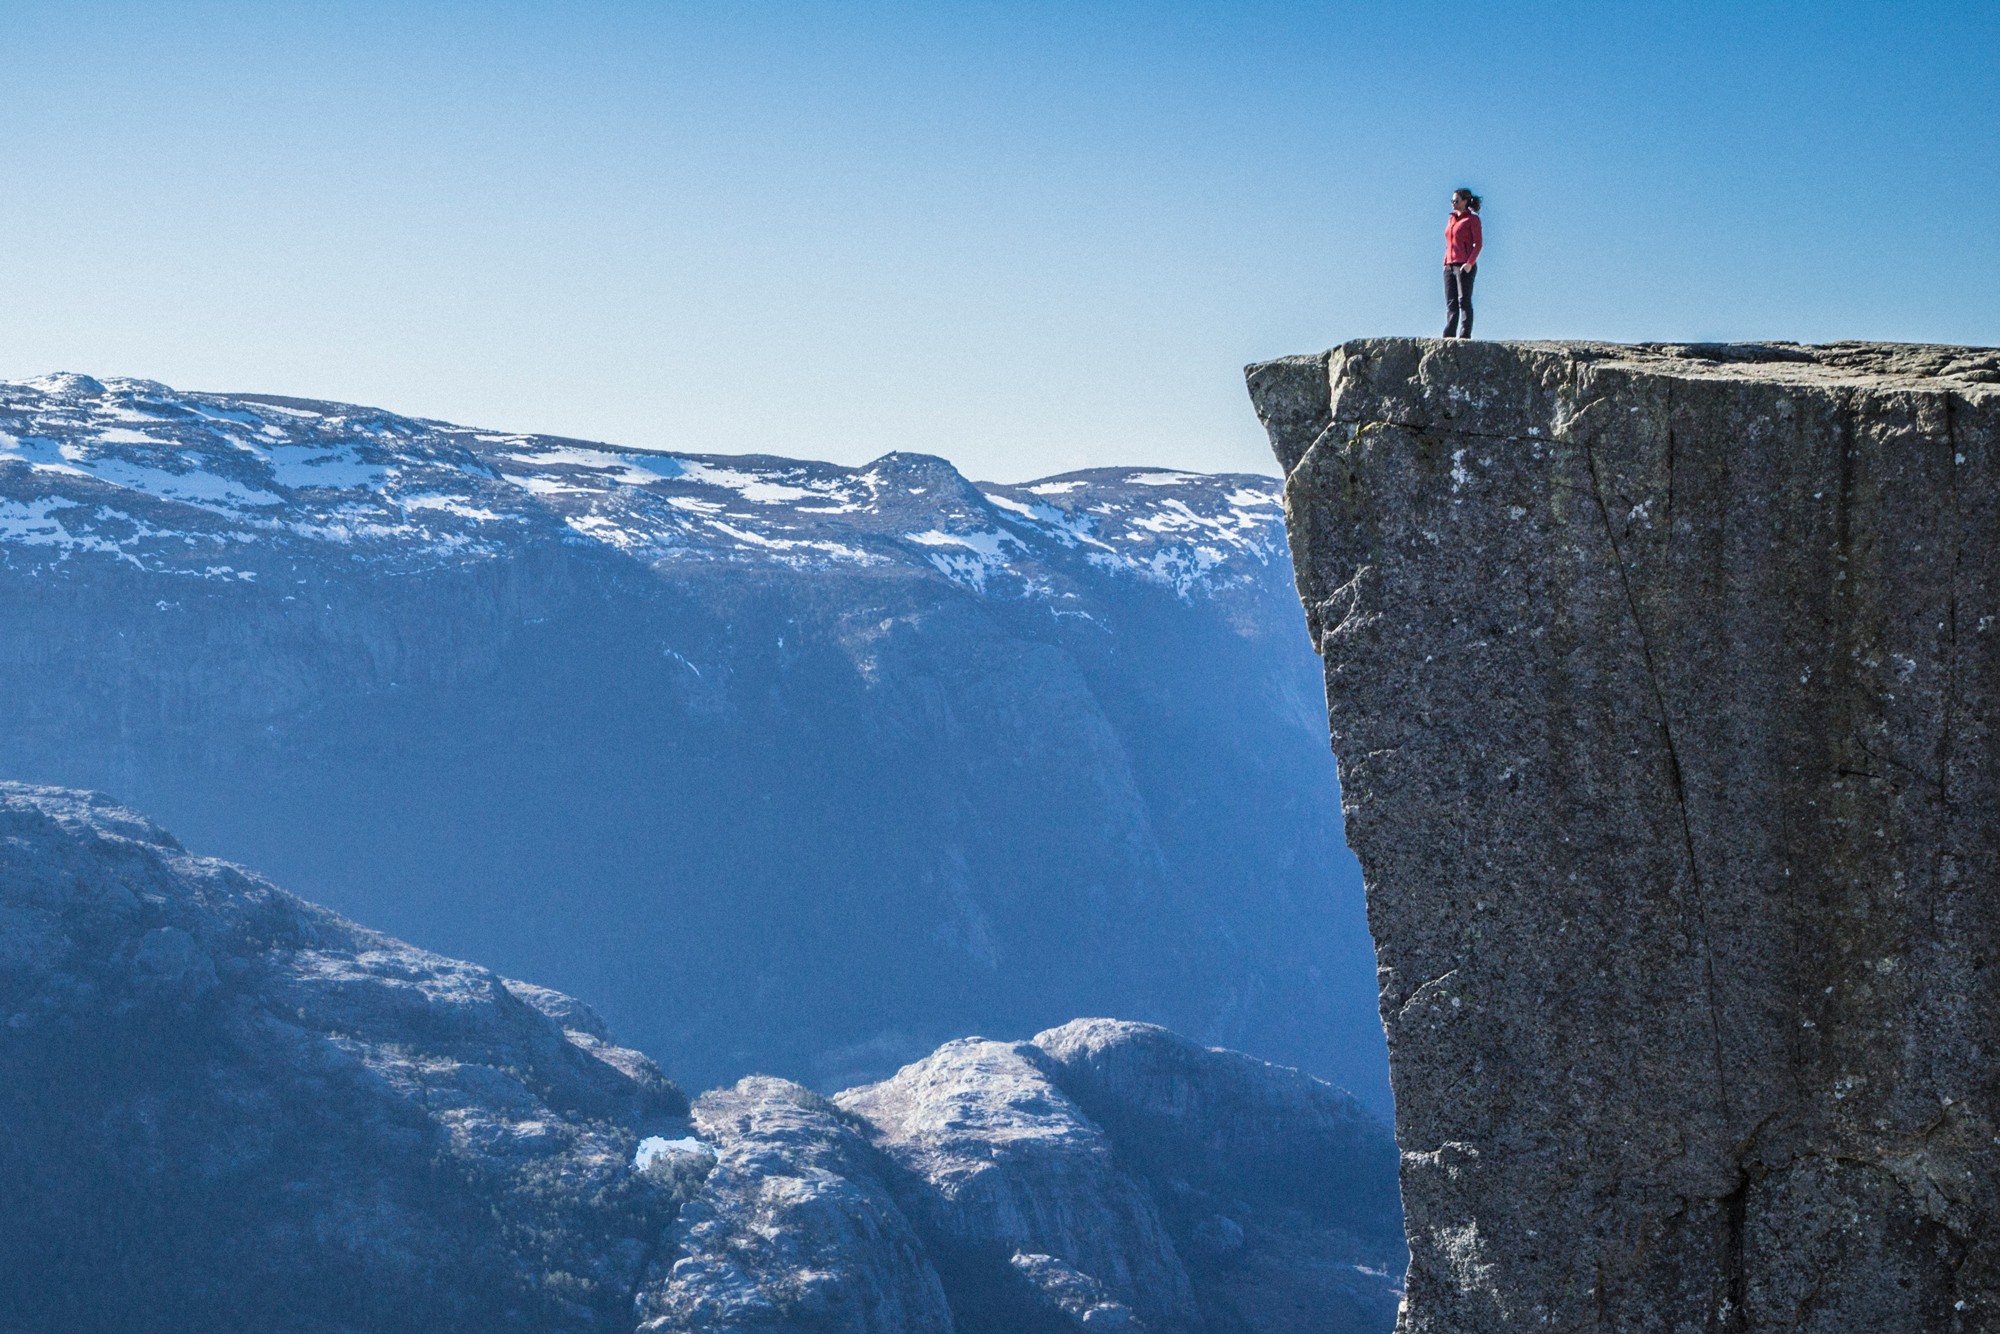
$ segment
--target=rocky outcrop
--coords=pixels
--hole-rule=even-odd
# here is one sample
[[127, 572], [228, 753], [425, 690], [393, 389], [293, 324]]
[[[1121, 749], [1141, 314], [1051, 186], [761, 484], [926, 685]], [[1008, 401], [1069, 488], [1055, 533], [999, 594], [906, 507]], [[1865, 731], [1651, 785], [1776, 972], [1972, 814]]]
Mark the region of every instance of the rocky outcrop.
[[[1151, 1196], [1119, 1167], [1110, 1138], [1053, 1084], [1050, 1058], [1034, 1045], [974, 1039], [952, 1042], [886, 1081], [836, 1096], [839, 1105], [870, 1123], [883, 1150], [922, 1184], [909, 1195], [929, 1231], [938, 1239], [962, 1291], [976, 1292], [984, 1314], [998, 1318], [1014, 1277], [1041, 1292], [1050, 1308], [1128, 1321], [1135, 1314], [1152, 1330], [1183, 1330], [1196, 1321], [1192, 1289]], [[1094, 1288], [1081, 1286], [1077, 1275], [1087, 1275]]]
[[1396, 1149], [1384, 1126], [1349, 1095], [1317, 1079], [1240, 1053], [1201, 1046], [1157, 1026], [1092, 1018], [1038, 1034], [1032, 1043], [1054, 1062], [1053, 1080], [1116, 1144], [1122, 1168], [1146, 1184], [1188, 1273], [1207, 1329], [1261, 1331], [1388, 1329], [1395, 1315], [1399, 1280], [1407, 1265], [1396, 1184]]
[[644, 1056], [613, 1046], [586, 1006], [364, 930], [231, 865], [190, 856], [158, 827], [91, 794], [0, 784], [0, 1217], [0, 1328], [28, 1330], [599, 1330], [629, 1328], [631, 1296], [673, 1210], [671, 1198], [629, 1167], [640, 1134], [681, 1125], [687, 1104]]
[[1301, 596], [1323, 664], [1350, 841], [1363, 864], [1391, 1053], [1412, 1264], [1403, 1327], [1413, 1334], [1529, 1328], [1649, 1330], [1980, 1331], [2000, 1323], [1996, 946], [2000, 946], [2000, 828], [1992, 722], [2000, 703], [2000, 357], [1990, 351], [1870, 345], [1643, 347], [1382, 340], [1250, 368], [1250, 390], [1287, 474], [1287, 509]]
[[1403, 1265], [1392, 1144], [1383, 1127], [1350, 1096], [1307, 1076], [1236, 1053], [1202, 1048], [1152, 1025], [1081, 1019], [1022, 1044], [973, 1039], [955, 1042], [879, 1084], [840, 1094], [835, 1101], [867, 1123], [883, 1152], [909, 1174], [902, 1192], [906, 1207], [931, 1238], [962, 1331], [1131, 1327], [1167, 1334], [1386, 1330], [1394, 1317]]
[[889, 1192], [887, 1163], [828, 1100], [795, 1084], [767, 1077], [749, 1077], [730, 1089], [704, 1094], [693, 1107], [696, 1132], [716, 1154], [700, 1186], [683, 1209], [655, 1275], [642, 1290], [638, 1304], [641, 1330], [704, 1334], [764, 1329], [804, 1334], [938, 1334], [952, 1327], [943, 1287], [923, 1245]]
[[645, 1331], [789, 1330], [831, 1334], [1050, 1334], [1081, 1329], [1182, 1334], [1353, 1334], [1386, 1331], [1394, 1319], [1403, 1261], [1390, 1137], [1352, 1097], [1291, 1070], [1194, 1044], [1150, 1025], [1085, 1019], [1019, 1044], [973, 1038], [950, 1043], [886, 1081], [826, 1099], [780, 1079], [754, 1078], [696, 1100], [693, 1123], [709, 1158], [638, 1299]]

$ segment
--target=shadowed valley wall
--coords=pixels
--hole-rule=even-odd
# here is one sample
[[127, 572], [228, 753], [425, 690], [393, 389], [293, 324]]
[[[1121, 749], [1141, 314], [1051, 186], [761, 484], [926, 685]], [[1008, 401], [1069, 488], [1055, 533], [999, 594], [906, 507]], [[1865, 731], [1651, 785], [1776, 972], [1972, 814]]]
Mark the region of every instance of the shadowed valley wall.
[[1387, 1082], [1358, 877], [1343, 855], [1315, 663], [1299, 639], [1276, 481], [1119, 467], [1021, 485], [970, 482], [941, 459], [897, 453], [858, 469], [784, 458], [675, 455], [421, 421], [366, 407], [60, 375], [0, 387], [0, 777], [105, 790], [157, 814], [198, 850], [253, 862], [301, 891], [413, 941], [594, 1000], [616, 1028], [697, 1088], [768, 1072], [828, 1090], [884, 1076], [956, 1035], [1035, 1031], [1088, 1012], [1151, 1020], [1336, 1078], [1387, 1113]]

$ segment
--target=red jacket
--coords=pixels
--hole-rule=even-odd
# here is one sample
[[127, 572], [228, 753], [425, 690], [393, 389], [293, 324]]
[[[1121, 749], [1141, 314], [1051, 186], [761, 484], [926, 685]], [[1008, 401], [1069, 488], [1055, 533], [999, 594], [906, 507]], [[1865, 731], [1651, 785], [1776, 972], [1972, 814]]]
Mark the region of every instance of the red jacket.
[[1475, 265], [1483, 244], [1481, 224], [1478, 214], [1468, 212], [1464, 214], [1454, 214], [1448, 222], [1445, 231], [1447, 244], [1444, 259], [1446, 265]]

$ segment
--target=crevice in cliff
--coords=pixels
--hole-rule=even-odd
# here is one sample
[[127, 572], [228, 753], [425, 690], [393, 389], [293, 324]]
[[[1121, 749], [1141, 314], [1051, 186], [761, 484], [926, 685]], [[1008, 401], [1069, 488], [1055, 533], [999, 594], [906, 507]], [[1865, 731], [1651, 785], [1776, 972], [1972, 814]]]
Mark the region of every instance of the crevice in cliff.
[[661, 1220], [644, 1244], [620, 1309], [622, 1318], [619, 1323], [620, 1334], [637, 1329], [643, 1318], [640, 1301], [655, 1267], [666, 1253], [674, 1226], [678, 1221], [684, 1202], [676, 1204], [672, 1216]]
[[1427, 991], [1448, 981], [1461, 970], [1455, 967], [1440, 975], [1422, 983], [1408, 993], [1397, 1007], [1397, 1013], [1399, 1018]]
[[1722, 1214], [1721, 1303], [1711, 1315], [1710, 1328], [1718, 1332], [1740, 1330], [1746, 1326], [1747, 1272], [1745, 1257], [1749, 1190], [1752, 1183], [1748, 1171], [1740, 1169], [1734, 1189], [1719, 1202]]
[[[1854, 747], [1870, 759], [1906, 774], [1910, 779], [1927, 787], [1937, 786], [1937, 780], [1929, 773], [1895, 756], [1875, 749], [1859, 736], [1849, 738]], [[1885, 776], [1862, 770], [1841, 767], [1834, 770], [1837, 775], [1865, 777], [1887, 782], [1895, 780]]]
[[1667, 524], [1667, 537], [1670, 549], [1674, 533], [1672, 523], [1674, 507], [1676, 473], [1677, 435], [1671, 424], [1672, 383], [1668, 385], [1669, 423], [1667, 434], [1666, 481], [1663, 511]]
[[1438, 423], [1420, 423], [1382, 418], [1363, 420], [1359, 419], [1335, 421], [1334, 426], [1353, 426], [1357, 432], [1373, 428], [1398, 429], [1435, 440], [1447, 437], [1494, 441], [1518, 446], [1524, 444], [1545, 446], [1553, 443], [1553, 438], [1541, 435], [1518, 432], [1481, 431], [1462, 427], [1448, 419]]
[[1670, 778], [1700, 932], [1705, 1004], [1719, 1105], [1725, 1120], [1733, 1113], [1723, 1054], [1713, 958], [1713, 941], [1702, 876], [1698, 862], [1683, 773], [1663, 687], [1660, 682], [1649, 635], [1632, 586], [1627, 561], [1609, 512], [1595, 452], [1587, 442], [1578, 441], [1589, 473], [1593, 500], [1599, 515], [1638, 643], [1648, 690], [1655, 708]]

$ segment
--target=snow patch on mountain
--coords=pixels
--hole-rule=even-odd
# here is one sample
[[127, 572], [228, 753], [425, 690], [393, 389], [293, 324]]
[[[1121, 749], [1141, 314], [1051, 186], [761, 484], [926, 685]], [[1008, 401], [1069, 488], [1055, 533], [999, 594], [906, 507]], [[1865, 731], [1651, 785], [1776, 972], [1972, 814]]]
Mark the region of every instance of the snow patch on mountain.
[[[400, 571], [488, 560], [536, 538], [600, 545], [656, 566], [700, 562], [898, 570], [944, 579], [978, 597], [1061, 599], [1079, 578], [1135, 578], [1187, 597], [1218, 592], [1282, 557], [1282, 508], [1274, 479], [1141, 469], [1098, 469], [1018, 485], [972, 484], [939, 458], [896, 452], [859, 468], [767, 456], [702, 456], [473, 429], [358, 406], [261, 396], [180, 392], [152, 381], [59, 374], [0, 384], [0, 559], [17, 568], [52, 567], [73, 558], [114, 558], [152, 572], [236, 580], [334, 553]], [[217, 547], [231, 549], [229, 566], [214, 562]]]

